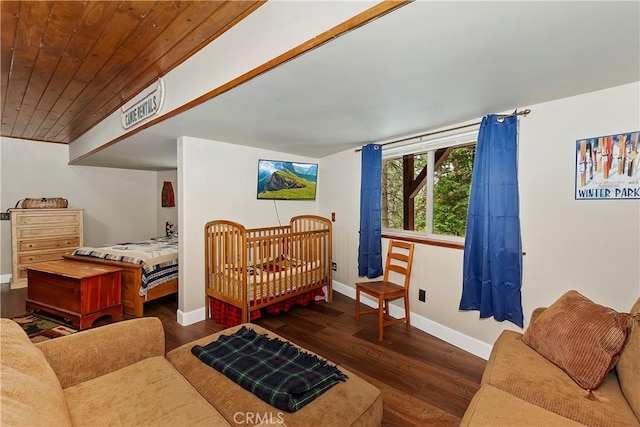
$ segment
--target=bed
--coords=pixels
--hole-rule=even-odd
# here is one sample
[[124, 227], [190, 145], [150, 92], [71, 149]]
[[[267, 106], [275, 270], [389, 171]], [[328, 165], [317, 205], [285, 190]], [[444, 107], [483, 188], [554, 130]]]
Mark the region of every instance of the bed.
[[142, 317], [144, 312], [144, 303], [168, 295], [176, 293], [178, 289], [178, 235], [173, 235], [143, 241], [122, 243], [97, 247], [82, 247], [77, 249], [70, 255], [65, 255], [64, 258], [85, 262], [116, 266], [122, 268], [122, 299], [124, 313], [133, 316]]
[[[329, 303], [332, 297], [332, 224], [327, 218], [311, 215], [292, 217], [289, 225], [249, 229], [236, 222], [224, 220], [209, 221], [205, 226], [205, 289], [207, 318], [212, 318], [226, 327], [254, 319], [261, 309], [276, 306], [285, 307], [292, 302], [314, 299], [322, 294]], [[238, 312], [237, 319], [228, 319], [234, 311]], [[221, 307], [233, 309], [221, 312]]]

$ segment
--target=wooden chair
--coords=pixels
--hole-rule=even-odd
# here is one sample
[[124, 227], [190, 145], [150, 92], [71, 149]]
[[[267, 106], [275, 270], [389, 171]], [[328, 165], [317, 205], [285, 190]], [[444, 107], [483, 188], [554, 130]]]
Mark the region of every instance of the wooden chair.
[[[405, 323], [408, 331], [410, 329], [409, 286], [413, 258], [414, 244], [391, 240], [389, 245], [384, 272], [383, 281], [377, 281], [356, 283], [356, 325], [360, 326], [360, 315], [370, 313], [378, 313], [378, 340], [383, 341], [383, 327], [398, 323]], [[405, 317], [400, 319], [392, 318], [389, 313], [389, 301], [394, 300], [399, 298], [404, 298]], [[378, 307], [374, 309], [360, 310], [360, 293], [362, 292], [378, 299]], [[403, 285], [398, 285], [389, 281], [389, 273], [392, 271], [404, 276]]]

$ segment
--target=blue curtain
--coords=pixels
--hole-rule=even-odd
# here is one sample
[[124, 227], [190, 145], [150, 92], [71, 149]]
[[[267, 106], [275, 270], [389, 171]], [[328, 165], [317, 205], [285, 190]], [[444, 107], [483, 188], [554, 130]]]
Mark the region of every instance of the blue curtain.
[[375, 278], [383, 275], [382, 258], [381, 227], [381, 185], [382, 151], [380, 145], [368, 144], [362, 148], [361, 192], [360, 203], [360, 226], [358, 260], [358, 275], [370, 278]]
[[495, 114], [483, 118], [479, 131], [471, 186], [464, 253], [463, 288], [460, 304], [460, 310], [479, 310], [481, 318], [493, 316], [498, 321], [507, 320], [523, 328], [523, 318], [521, 300], [522, 262], [522, 249], [519, 214], [519, 198], [517, 176], [517, 117], [513, 115], [500, 120]]

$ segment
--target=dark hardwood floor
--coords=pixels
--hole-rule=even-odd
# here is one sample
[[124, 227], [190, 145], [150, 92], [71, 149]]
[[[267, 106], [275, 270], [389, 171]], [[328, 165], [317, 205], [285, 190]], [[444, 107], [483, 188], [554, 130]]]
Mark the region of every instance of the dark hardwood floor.
[[[317, 302], [305, 307], [295, 307], [290, 312], [277, 315], [264, 315], [256, 323], [352, 371], [380, 389], [383, 396], [384, 413], [383, 426], [457, 426], [473, 395], [477, 391], [486, 362], [482, 359], [431, 336], [415, 328], [408, 331], [400, 324], [385, 328], [384, 341], [378, 343], [375, 315], [363, 316], [360, 328], [355, 326], [355, 305], [353, 300], [335, 292], [333, 303]], [[176, 321], [177, 300], [175, 296], [170, 296], [145, 304], [145, 316], [158, 316], [164, 325], [167, 351], [183, 344], [221, 330], [220, 326], [210, 319], [187, 326], [181, 326]], [[2, 284], [1, 289], [1, 317], [11, 317], [24, 314], [26, 290], [9, 290], [8, 284]], [[94, 327], [114, 322], [110, 317], [98, 319]]]

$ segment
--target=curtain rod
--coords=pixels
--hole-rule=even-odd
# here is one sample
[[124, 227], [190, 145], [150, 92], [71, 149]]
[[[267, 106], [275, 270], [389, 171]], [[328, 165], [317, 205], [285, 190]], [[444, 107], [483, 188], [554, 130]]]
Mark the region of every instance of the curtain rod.
[[[474, 126], [480, 125], [481, 121], [468, 124], [436, 131], [430, 132], [423, 134], [412, 136], [390, 141], [376, 145], [383, 146], [390, 145], [418, 138], [421, 138], [438, 134], [452, 131]], [[510, 114], [502, 115], [498, 115], [498, 121], [508, 117], [521, 115], [526, 117], [531, 111], [530, 109], [525, 109], [525, 110]], [[359, 148], [354, 150], [359, 153], [363, 148]]]

